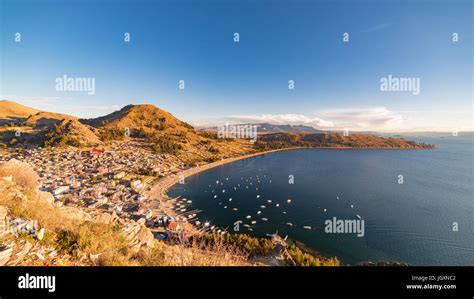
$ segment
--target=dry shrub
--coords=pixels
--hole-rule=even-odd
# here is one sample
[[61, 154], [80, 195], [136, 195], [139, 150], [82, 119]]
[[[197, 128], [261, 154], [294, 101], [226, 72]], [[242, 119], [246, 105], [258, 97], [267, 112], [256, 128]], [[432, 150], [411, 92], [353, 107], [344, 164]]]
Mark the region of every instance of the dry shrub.
[[96, 265], [105, 266], [131, 265], [129, 250], [128, 249], [129, 245], [120, 233], [111, 225], [109, 225], [85, 221], [71, 230], [62, 230], [58, 232], [56, 242], [60, 247], [61, 251], [76, 257], [83, 255], [90, 256], [95, 256], [94, 261]]
[[11, 190], [8, 186], [0, 185], [0, 192], [3, 196], [0, 197], [0, 204], [8, 207], [12, 214], [23, 219], [32, 219], [37, 220], [40, 226], [45, 228], [49, 232], [58, 230], [59, 229], [68, 229], [74, 226], [76, 224], [68, 217], [67, 217], [61, 208], [52, 205], [42, 198], [36, 193], [20, 196], [19, 194], [9, 191]]
[[237, 247], [226, 245], [223, 240], [211, 244], [203, 241], [194, 240], [190, 241], [183, 241], [175, 245], [167, 245], [161, 242], [159, 246], [147, 254], [142, 253], [138, 257], [139, 263], [143, 265], [158, 266], [250, 266], [251, 264], [247, 261], [248, 255]]
[[79, 247], [84, 254], [100, 254], [97, 264], [105, 266], [108, 265], [128, 265], [129, 254], [128, 249], [129, 245], [119, 230], [115, 229], [112, 225], [101, 224], [87, 221], [80, 225], [76, 230], [79, 237], [78, 242]]
[[31, 166], [28, 163], [19, 161], [15, 159], [12, 159], [0, 165], [0, 177], [7, 176], [12, 176], [15, 183], [20, 186], [28, 190], [36, 190], [40, 184], [38, 183], [39, 179], [38, 176]]

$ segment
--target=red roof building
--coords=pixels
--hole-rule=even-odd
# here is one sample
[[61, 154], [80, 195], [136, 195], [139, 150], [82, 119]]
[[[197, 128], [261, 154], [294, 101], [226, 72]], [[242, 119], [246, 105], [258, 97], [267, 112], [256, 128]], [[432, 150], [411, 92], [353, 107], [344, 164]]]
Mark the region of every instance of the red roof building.
[[179, 225], [178, 223], [174, 221], [170, 221], [167, 225], [167, 228], [170, 230], [175, 231], [179, 229]]
[[91, 151], [90, 149], [90, 154], [93, 155], [99, 155], [103, 153], [103, 151], [98, 149], [92, 149]]

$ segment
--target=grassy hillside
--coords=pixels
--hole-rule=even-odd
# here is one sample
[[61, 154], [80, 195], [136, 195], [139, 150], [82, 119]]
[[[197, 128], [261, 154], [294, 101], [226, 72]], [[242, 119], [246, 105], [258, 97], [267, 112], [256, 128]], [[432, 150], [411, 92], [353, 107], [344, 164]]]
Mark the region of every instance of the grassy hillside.
[[100, 140], [107, 144], [116, 141], [120, 141], [132, 139], [138, 140], [146, 144], [152, 152], [170, 154], [179, 156], [183, 160], [192, 163], [208, 162], [235, 155], [243, 154], [253, 151], [253, 146], [248, 140], [218, 139], [216, 134], [196, 130], [190, 125], [178, 119], [171, 114], [152, 105], [128, 105], [120, 110], [105, 116], [94, 119], [81, 120], [82, 123], [90, 125], [97, 128]]
[[[278, 126], [267, 124], [260, 124], [260, 128], [266, 128], [266, 134], [258, 134], [258, 140], [255, 144], [246, 139], [218, 138], [215, 131], [206, 131], [196, 130], [190, 125], [178, 119], [171, 114], [150, 104], [125, 106], [120, 110], [95, 119], [84, 119], [78, 120], [75, 116], [39, 111], [11, 102], [2, 101], [1, 115], [9, 115], [17, 117], [15, 123], [0, 125], [0, 139], [4, 146], [26, 147], [30, 146], [77, 147], [116, 146], [125, 141], [131, 140], [139, 142], [151, 152], [175, 155], [184, 162], [191, 163], [205, 163], [259, 151], [292, 147], [325, 147], [348, 148], [399, 148], [410, 149], [433, 148], [429, 145], [420, 144], [400, 138], [385, 138], [378, 136], [366, 134], [352, 134], [345, 136], [340, 133], [315, 133], [303, 126]], [[312, 133], [292, 133], [291, 130], [303, 130]], [[285, 132], [273, 133], [267, 133], [276, 130], [282, 130]], [[15, 136], [19, 131], [21, 136]]]
[[0, 100], [0, 125], [11, 122], [18, 122], [23, 121], [33, 114], [40, 112], [40, 110], [21, 105], [17, 103], [10, 101], [4, 100]]
[[344, 148], [376, 148], [389, 149], [393, 148], [410, 149], [416, 149], [433, 148], [433, 145], [424, 144], [420, 144], [413, 141], [408, 141], [402, 138], [387, 138], [374, 135], [362, 134], [350, 134], [346, 137], [341, 133], [328, 133], [306, 134], [297, 134], [276, 133], [272, 134], [268, 134], [260, 135], [256, 145], [260, 149], [276, 149], [288, 147], [321, 147]]

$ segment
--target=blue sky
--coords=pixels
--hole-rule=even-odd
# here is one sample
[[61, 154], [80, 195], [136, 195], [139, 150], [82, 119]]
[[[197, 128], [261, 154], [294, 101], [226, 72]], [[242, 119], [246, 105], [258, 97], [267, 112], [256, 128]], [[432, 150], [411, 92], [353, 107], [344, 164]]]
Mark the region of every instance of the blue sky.
[[[104, 115], [130, 103], [152, 103], [193, 124], [218, 124], [226, 121], [249, 122], [269, 121], [275, 123], [306, 124], [321, 128], [348, 128], [354, 130], [407, 131], [435, 130], [442, 131], [473, 130], [472, 73], [473, 66], [472, 1], [389, 1], [289, 1], [214, 1], [209, 0], [139, 1], [58, 1], [0, 0], [1, 98], [16, 101], [36, 108], [86, 117]], [[414, 95], [410, 92], [384, 92], [380, 90], [380, 79], [388, 76], [420, 78], [420, 95]], [[64, 76], [95, 78], [95, 93], [56, 91], [55, 79]], [[125, 31], [131, 33], [131, 42], [125, 43], [123, 39]], [[288, 90], [288, 80], [295, 80], [295, 90]], [[178, 80], [185, 80], [185, 90], [178, 89]], [[349, 33], [349, 43], [342, 42], [343, 32]], [[234, 32], [240, 33], [240, 42], [234, 43]], [[453, 42], [451, 35], [458, 32], [459, 42]], [[21, 42], [15, 42], [16, 32], [21, 33]]]

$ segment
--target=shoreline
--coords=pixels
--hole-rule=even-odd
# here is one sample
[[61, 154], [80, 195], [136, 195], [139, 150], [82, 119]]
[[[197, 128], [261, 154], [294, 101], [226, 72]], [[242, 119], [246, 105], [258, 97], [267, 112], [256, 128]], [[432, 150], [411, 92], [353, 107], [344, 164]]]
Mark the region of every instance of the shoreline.
[[[210, 169], [230, 163], [248, 158], [250, 158], [266, 154], [271, 153], [289, 150], [302, 149], [306, 147], [296, 147], [292, 148], [277, 149], [266, 151], [247, 154], [241, 156], [229, 158], [205, 164], [190, 168], [179, 172], [163, 179], [154, 184], [148, 192], [152, 197], [157, 198], [161, 201], [160, 209], [170, 216], [174, 217], [178, 214], [174, 210], [169, 207], [166, 207], [164, 204], [168, 203], [174, 199], [167, 195], [168, 190], [175, 185], [178, 184], [181, 179], [189, 177]], [[183, 225], [187, 233], [197, 233], [198, 231], [196, 227], [188, 221], [178, 221]]]
[[[160, 209], [170, 216], [175, 217], [177, 216], [176, 211], [165, 205], [170, 203], [174, 199], [169, 197], [167, 194], [170, 188], [179, 183], [180, 180], [190, 177], [204, 171], [233, 162], [266, 154], [290, 150], [307, 149], [329, 149], [352, 150], [365, 150], [369, 149], [378, 150], [412, 150], [433, 149], [435, 148], [365, 148], [343, 147], [292, 147], [290, 148], [284, 148], [246, 154], [241, 156], [229, 158], [193, 167], [187, 169], [166, 177], [153, 184], [151, 188], [147, 193], [151, 196], [160, 200], [161, 204]], [[179, 223], [182, 224], [187, 233], [198, 233], [199, 231], [196, 226], [185, 220], [180, 220]]]

